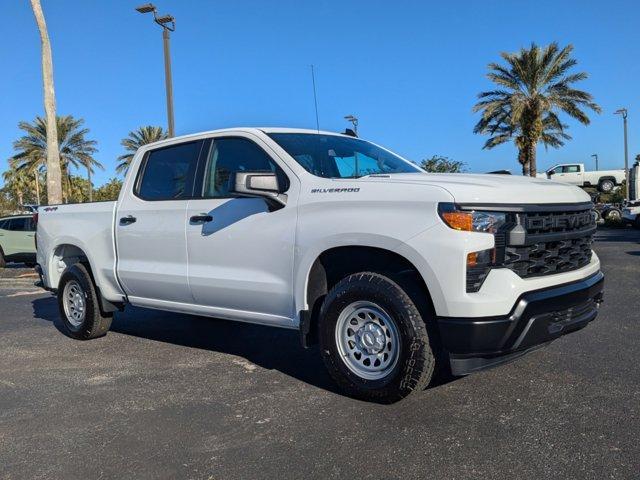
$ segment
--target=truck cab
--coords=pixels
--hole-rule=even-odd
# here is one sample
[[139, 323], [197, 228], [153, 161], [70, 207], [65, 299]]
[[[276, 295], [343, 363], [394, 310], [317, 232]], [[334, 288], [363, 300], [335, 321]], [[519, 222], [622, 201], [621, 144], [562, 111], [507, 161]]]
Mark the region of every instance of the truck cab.
[[547, 178], [562, 182], [578, 185], [584, 184], [584, 164], [563, 164], [561, 165], [556, 165], [547, 170], [546, 173]]

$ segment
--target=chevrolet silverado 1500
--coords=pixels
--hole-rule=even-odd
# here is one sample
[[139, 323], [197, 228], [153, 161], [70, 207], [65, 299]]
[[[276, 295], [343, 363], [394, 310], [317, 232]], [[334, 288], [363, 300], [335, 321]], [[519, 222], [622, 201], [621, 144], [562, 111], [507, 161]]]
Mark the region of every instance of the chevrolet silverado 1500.
[[543, 173], [536, 175], [540, 178], [547, 178], [559, 182], [566, 183], [583, 187], [596, 187], [601, 193], [609, 193], [613, 191], [615, 187], [621, 185], [625, 179], [625, 170], [606, 170], [586, 171], [584, 163], [574, 163], [572, 164], [560, 164], [552, 167]]
[[425, 387], [437, 375], [463, 375], [503, 363], [588, 324], [596, 317], [603, 290], [603, 274], [591, 244], [596, 225], [589, 196], [579, 188], [543, 179], [499, 175], [429, 174], [386, 149], [360, 139], [334, 133], [274, 128], [237, 128], [175, 138], [140, 147], [131, 164], [117, 201], [41, 207], [37, 228], [37, 263], [45, 287], [56, 292], [63, 323], [69, 335], [80, 340], [98, 337], [107, 333], [113, 312], [130, 305], [296, 329], [305, 347], [319, 342], [320, 353], [332, 377], [349, 395], [389, 403]]

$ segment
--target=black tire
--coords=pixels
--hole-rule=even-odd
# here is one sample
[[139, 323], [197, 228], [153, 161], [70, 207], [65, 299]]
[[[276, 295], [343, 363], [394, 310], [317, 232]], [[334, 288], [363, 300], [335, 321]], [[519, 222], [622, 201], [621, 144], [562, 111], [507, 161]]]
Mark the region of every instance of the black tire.
[[[433, 375], [435, 363], [435, 357], [430, 345], [425, 320], [408, 294], [396, 283], [388, 277], [376, 273], [360, 272], [349, 276], [334, 286], [324, 300], [319, 317], [319, 340], [322, 358], [329, 372], [341, 389], [351, 396], [365, 400], [383, 403], [392, 403], [402, 399], [413, 392], [423, 390], [429, 383]], [[373, 379], [364, 378], [353, 371], [339, 353], [336, 337], [336, 330], [341, 313], [355, 303], [364, 301], [379, 306], [392, 319], [395, 324], [399, 339], [399, 347], [396, 361], [383, 378]]]
[[[71, 337], [80, 340], [88, 340], [106, 335], [110, 327], [112, 319], [112, 314], [103, 314], [101, 311], [97, 292], [91, 276], [86, 267], [82, 264], [78, 263], [71, 266], [64, 272], [60, 280], [58, 290], [58, 304], [63, 326], [66, 333]], [[77, 326], [68, 318], [65, 310], [63, 297], [65, 293], [65, 287], [71, 282], [75, 282], [79, 285], [84, 301], [84, 316], [81, 322]]]
[[612, 192], [615, 186], [615, 184], [613, 180], [609, 179], [604, 179], [599, 182], [598, 186], [598, 190], [603, 193], [608, 193]]
[[606, 220], [618, 222], [622, 220], [622, 211], [616, 208], [610, 208], [606, 213]]
[[594, 210], [595, 214], [595, 219], [597, 224], [600, 224], [604, 222], [604, 220], [602, 216], [602, 213], [598, 210]]
[[3, 250], [0, 247], [0, 268], [5, 268], [6, 266], [6, 261], [5, 259]]
[[636, 215], [636, 217], [634, 220], [633, 224], [632, 224], [635, 229], [639, 229], [640, 231], [640, 214], [638, 215]]

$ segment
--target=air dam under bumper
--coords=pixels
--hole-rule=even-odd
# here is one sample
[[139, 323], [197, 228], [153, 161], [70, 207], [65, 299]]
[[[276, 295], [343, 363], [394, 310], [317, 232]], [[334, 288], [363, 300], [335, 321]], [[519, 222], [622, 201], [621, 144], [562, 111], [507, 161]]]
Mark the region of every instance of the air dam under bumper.
[[525, 293], [520, 297], [509, 315], [497, 317], [464, 318], [438, 317], [440, 333], [444, 348], [448, 351], [451, 365], [451, 370], [454, 375], [465, 375], [510, 361], [561, 336], [582, 328], [596, 318], [599, 306], [603, 298], [604, 275], [600, 271], [586, 279], [540, 290]]

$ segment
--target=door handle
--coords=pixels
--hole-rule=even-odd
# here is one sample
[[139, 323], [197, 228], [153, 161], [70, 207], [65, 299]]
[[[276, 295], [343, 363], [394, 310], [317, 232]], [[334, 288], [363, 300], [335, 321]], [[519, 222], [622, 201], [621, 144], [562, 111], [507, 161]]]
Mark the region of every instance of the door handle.
[[205, 222], [210, 222], [214, 219], [211, 215], [205, 214], [201, 214], [199, 215], [195, 215], [190, 217], [190, 222], [195, 223]]
[[120, 224], [123, 225], [128, 225], [136, 222], [137, 218], [131, 215], [128, 215], [128, 216], [120, 218]]

